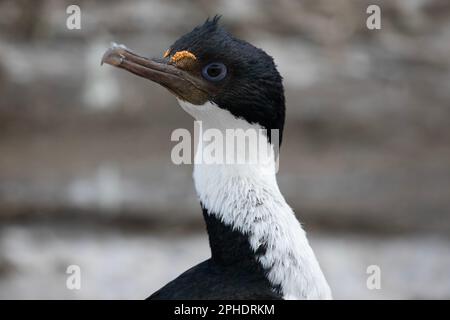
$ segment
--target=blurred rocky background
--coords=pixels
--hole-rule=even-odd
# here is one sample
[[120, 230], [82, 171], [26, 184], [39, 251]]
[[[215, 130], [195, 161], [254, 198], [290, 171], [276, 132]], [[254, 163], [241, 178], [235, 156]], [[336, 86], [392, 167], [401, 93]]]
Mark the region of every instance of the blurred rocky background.
[[[450, 298], [450, 2], [446, 0], [415, 0], [377, 1], [355, 0], [263, 1], [215, 0], [181, 1], [167, 0], [113, 1], [1, 0], [0, 5], [0, 298], [133, 298], [142, 299], [187, 268], [208, 257], [206, 236], [188, 165], [175, 166], [170, 160], [171, 132], [177, 128], [193, 128], [192, 119], [179, 108], [174, 98], [164, 88], [99, 63], [103, 52], [113, 40], [149, 56], [160, 56], [175, 39], [216, 13], [223, 14], [222, 24], [236, 35], [264, 49], [273, 56], [285, 80], [288, 113], [278, 177], [281, 190], [311, 236], [311, 240], [336, 298], [376, 299], [431, 298]], [[377, 3], [382, 9], [382, 30], [366, 29], [366, 7]], [[82, 269], [82, 290], [66, 289], [66, 268], [73, 263]], [[66, 29], [66, 7], [72, 3], [81, 6], [81, 30]], [[381, 267], [381, 290], [368, 290], [366, 269], [370, 264]]]

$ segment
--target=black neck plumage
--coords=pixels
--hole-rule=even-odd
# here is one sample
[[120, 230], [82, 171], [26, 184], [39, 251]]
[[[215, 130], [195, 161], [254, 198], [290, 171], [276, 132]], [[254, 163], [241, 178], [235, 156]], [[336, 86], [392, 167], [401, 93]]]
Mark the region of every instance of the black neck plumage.
[[267, 276], [268, 270], [264, 269], [258, 259], [260, 256], [265, 254], [266, 248], [262, 246], [256, 250], [253, 250], [249, 241], [249, 235], [245, 234], [222, 222], [215, 214], [210, 212], [202, 205], [203, 214], [206, 224], [211, 251], [211, 259], [213, 263], [221, 268], [232, 271], [238, 278], [243, 275], [243, 279], [253, 279], [253, 284], [258, 287], [261, 294], [270, 292], [270, 297], [279, 299], [281, 290], [279, 286], [273, 286], [269, 281]]
[[238, 264], [243, 268], [248, 268], [254, 271], [256, 271], [262, 268], [257, 258], [265, 253], [265, 248], [262, 246], [255, 251], [251, 247], [249, 240], [249, 236], [223, 223], [214, 213], [208, 212], [208, 210], [202, 206], [204, 219], [205, 220], [211, 249], [212, 260], [217, 263], [223, 265], [229, 265]]

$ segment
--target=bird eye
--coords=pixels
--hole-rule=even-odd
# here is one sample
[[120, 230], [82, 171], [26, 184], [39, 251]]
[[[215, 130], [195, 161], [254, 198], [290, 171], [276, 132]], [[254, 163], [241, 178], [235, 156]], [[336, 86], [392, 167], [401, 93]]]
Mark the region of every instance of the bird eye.
[[222, 63], [220, 63], [215, 62], [207, 65], [203, 68], [202, 73], [203, 77], [207, 80], [216, 82], [224, 79], [227, 74], [227, 70], [226, 66]]

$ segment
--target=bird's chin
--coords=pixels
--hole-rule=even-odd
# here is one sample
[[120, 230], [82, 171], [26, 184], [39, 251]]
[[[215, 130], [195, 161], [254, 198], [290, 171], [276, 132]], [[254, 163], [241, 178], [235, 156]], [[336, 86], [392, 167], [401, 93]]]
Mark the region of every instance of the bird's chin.
[[165, 59], [151, 59], [140, 56], [128, 49], [126, 46], [113, 43], [109, 49], [104, 54], [101, 61], [101, 64], [105, 63], [122, 69], [157, 83], [166, 88], [179, 99], [183, 100], [196, 105], [202, 105], [207, 101], [210, 95], [211, 87], [206, 81], [198, 77], [193, 76], [189, 72], [182, 70], [171, 64]]

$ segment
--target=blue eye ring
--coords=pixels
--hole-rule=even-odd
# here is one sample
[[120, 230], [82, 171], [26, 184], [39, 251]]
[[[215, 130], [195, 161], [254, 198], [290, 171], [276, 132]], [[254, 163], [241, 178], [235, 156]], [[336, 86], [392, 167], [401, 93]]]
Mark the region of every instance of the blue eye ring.
[[226, 66], [222, 63], [218, 62], [212, 62], [214, 63], [210, 63], [204, 67], [203, 67], [202, 71], [202, 75], [205, 79], [209, 81], [216, 82], [223, 80], [226, 76], [227, 74], [227, 70]]

